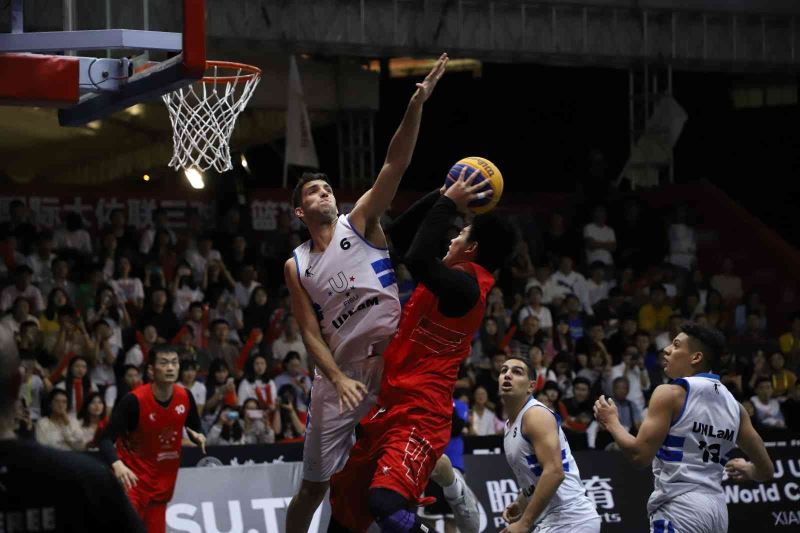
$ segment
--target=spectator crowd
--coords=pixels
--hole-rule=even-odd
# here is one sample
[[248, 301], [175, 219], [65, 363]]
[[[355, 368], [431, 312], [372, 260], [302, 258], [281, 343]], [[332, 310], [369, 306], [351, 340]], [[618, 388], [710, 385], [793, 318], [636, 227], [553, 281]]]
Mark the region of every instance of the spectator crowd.
[[[111, 212], [108, 226], [90, 234], [78, 213], [67, 213], [62, 226], [53, 230], [38, 226], [23, 202], [14, 201], [0, 231], [0, 354], [19, 354], [24, 374], [18, 412], [19, 434], [59, 448], [81, 450], [93, 447], [118, 399], [148, 378], [146, 362], [150, 347], [160, 342], [176, 345], [181, 361], [180, 384], [193, 394], [210, 444], [227, 445], [300, 441], [304, 434], [314, 368], [290, 309], [281, 265], [305, 236], [291, 229], [289, 212], [280, 213], [275, 231], [254, 233], [236, 207], [214, 224], [188, 212], [186, 228], [174, 229], [163, 211], [155, 210], [151, 225], [139, 233], [128, 226], [124, 209]], [[715, 369], [721, 380], [746, 407], [757, 427], [800, 429], [800, 388], [796, 376], [800, 363], [800, 317], [775, 317], [729, 258], [710, 274], [699, 267], [692, 213], [686, 206], [678, 206], [662, 220], [651, 216], [634, 197], [607, 205], [587, 206], [570, 213], [551, 212], [544, 222], [523, 214], [515, 217], [522, 238], [511, 264], [497, 273], [498, 283], [489, 295], [485, 318], [459, 374], [454, 396], [471, 406], [464, 433], [474, 435], [502, 434], [505, 411], [498, 392], [498, 373], [507, 355], [524, 356], [536, 371], [535, 397], [558, 412], [573, 448], [604, 448], [612, 442], [593, 419], [592, 404], [600, 393], [615, 398], [622, 422], [634, 432], [642, 420], [653, 388], [667, 381], [660, 356], [687, 320], [716, 327], [728, 336], [728, 349]], [[415, 283], [395, 257], [402, 301], [406, 300]], [[768, 330], [767, 317], [783, 322]], [[776, 338], [767, 332], [781, 328], [784, 333]]]

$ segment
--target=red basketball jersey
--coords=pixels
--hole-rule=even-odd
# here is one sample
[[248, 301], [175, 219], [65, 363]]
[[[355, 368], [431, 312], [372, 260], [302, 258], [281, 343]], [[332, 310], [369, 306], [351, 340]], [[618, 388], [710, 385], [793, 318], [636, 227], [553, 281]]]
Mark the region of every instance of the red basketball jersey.
[[190, 407], [189, 392], [181, 385], [173, 385], [172, 399], [167, 407], [160, 406], [154, 396], [151, 384], [137, 387], [132, 393], [137, 398], [139, 406], [139, 417], [136, 430], [117, 441], [117, 449], [119, 457], [134, 473], [138, 478], [137, 490], [148, 493], [154, 501], [169, 501], [173, 493], [179, 467], [183, 428], [187, 419]]
[[464, 316], [453, 318], [442, 315], [438, 310], [439, 298], [421, 283], [417, 287], [403, 310], [398, 331], [384, 353], [384, 371], [378, 403], [382, 406], [397, 405], [408, 401], [421, 408], [450, 417], [452, 410], [452, 395], [460, 364], [470, 351], [471, 341], [483, 319], [486, 306], [486, 295], [494, 284], [494, 277], [478, 264], [460, 262], [459, 267], [475, 277], [479, 285], [480, 297], [472, 309]]

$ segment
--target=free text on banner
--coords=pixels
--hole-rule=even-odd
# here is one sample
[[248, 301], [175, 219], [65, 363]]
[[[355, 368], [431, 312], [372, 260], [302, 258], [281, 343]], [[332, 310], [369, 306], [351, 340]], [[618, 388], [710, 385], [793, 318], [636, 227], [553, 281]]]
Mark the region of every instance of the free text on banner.
[[[168, 532], [177, 533], [283, 533], [287, 505], [300, 483], [303, 465], [299, 462], [279, 463], [181, 469], [175, 494], [167, 513]], [[800, 439], [767, 444], [775, 465], [775, 479], [765, 483], [722, 483], [728, 502], [730, 532], [773, 531], [797, 531], [800, 524]], [[594, 501], [603, 520], [602, 532], [647, 531], [646, 503], [653, 486], [650, 470], [636, 468], [618, 452], [582, 451], [575, 454], [588, 495]], [[516, 496], [518, 488], [503, 455], [465, 455], [467, 481], [478, 497], [480, 504], [480, 532], [494, 532], [503, 529], [502, 511]], [[310, 529], [312, 533], [327, 531], [330, 512], [326, 502], [315, 516]]]

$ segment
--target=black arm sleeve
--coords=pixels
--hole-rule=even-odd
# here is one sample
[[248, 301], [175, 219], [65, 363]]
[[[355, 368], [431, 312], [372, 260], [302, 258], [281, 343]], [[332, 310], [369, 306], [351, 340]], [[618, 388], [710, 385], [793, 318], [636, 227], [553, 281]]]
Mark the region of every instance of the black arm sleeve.
[[190, 391], [187, 390], [189, 399], [190, 406], [189, 411], [187, 418], [185, 422], [185, 427], [202, 434], [202, 430], [200, 418], [198, 413], [198, 409], [194, 398]]
[[386, 229], [387, 233], [392, 240], [393, 252], [402, 260], [411, 245], [413, 239], [421, 221], [422, 221], [426, 214], [440, 196], [439, 190], [436, 190], [429, 193], [424, 196], [389, 224]]
[[455, 204], [448, 197], [440, 196], [419, 226], [413, 241], [406, 255], [406, 264], [415, 280], [421, 282], [439, 298], [439, 310], [444, 316], [457, 317], [465, 315], [479, 300], [480, 292], [477, 280], [463, 271], [449, 268], [436, 258], [437, 249], [453, 218], [457, 213]]
[[98, 446], [102, 456], [109, 466], [119, 459], [115, 447], [115, 443], [118, 437], [129, 433], [135, 430], [138, 424], [139, 412], [138, 398], [129, 392], [115, 405], [112, 414], [111, 419], [103, 434]]

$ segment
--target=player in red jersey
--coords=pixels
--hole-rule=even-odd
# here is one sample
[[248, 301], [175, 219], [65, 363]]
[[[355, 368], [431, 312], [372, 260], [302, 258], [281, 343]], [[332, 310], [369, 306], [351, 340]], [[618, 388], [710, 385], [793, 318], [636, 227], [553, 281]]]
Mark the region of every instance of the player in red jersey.
[[458, 181], [436, 199], [419, 228], [405, 257], [406, 264], [419, 284], [404, 308], [397, 333], [384, 353], [384, 371], [378, 402], [362, 423], [362, 433], [344, 469], [333, 476], [331, 487], [332, 520], [330, 531], [365, 531], [373, 520], [385, 531], [400, 532], [429, 531], [412, 509], [423, 501], [420, 497], [450, 438], [452, 395], [460, 364], [469, 353], [471, 340], [483, 319], [487, 295], [495, 281], [491, 272], [501, 266], [512, 253], [515, 237], [510, 225], [494, 215], [479, 215], [453, 239], [443, 260], [436, 259], [436, 253], [457, 211], [467, 214], [467, 204], [478, 196], [482, 184], [473, 185], [477, 172], [466, 178], [463, 171]]
[[190, 439], [201, 447], [205, 454], [205, 438], [201, 431], [201, 424], [194, 399], [186, 389], [176, 384], [179, 371], [179, 360], [175, 347], [160, 345], [150, 349], [148, 364], [153, 376], [153, 382], [143, 385], [130, 392], [115, 406], [111, 420], [100, 442], [100, 450], [119, 481], [123, 484], [134, 507], [142, 518], [149, 533], [164, 533], [166, 528], [166, 506], [173, 494], [179, 467], [183, 429], [185, 426]]

